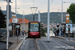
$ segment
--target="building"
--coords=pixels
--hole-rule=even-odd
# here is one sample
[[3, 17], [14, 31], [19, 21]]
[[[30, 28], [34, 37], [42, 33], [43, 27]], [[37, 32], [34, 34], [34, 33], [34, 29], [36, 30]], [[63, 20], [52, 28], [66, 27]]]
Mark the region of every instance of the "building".
[[13, 24], [12, 22], [13, 18], [11, 18], [10, 21], [11, 28], [10, 35], [12, 36], [14, 32], [14, 35], [17, 35], [17, 30], [16, 26], [20, 26], [18, 28], [19, 33], [18, 36], [22, 30], [22, 27], [27, 33], [28, 31], [28, 26], [29, 20], [20, 18], [16, 18], [18, 19], [18, 22]]
[[[28, 26], [29, 20], [26, 19], [18, 18], [18, 22], [20, 25], [20, 31], [21, 31], [23, 27], [27, 33], [28, 31]], [[12, 19], [14, 18], [11, 18], [10, 21], [10, 23], [12, 23]]]

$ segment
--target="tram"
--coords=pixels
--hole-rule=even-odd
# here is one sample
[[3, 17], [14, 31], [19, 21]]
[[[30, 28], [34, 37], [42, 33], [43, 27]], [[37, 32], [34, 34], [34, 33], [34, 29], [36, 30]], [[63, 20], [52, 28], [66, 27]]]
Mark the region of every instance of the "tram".
[[40, 38], [41, 37], [40, 30], [40, 22], [36, 21], [30, 21], [28, 27], [29, 27], [28, 30], [28, 38]]

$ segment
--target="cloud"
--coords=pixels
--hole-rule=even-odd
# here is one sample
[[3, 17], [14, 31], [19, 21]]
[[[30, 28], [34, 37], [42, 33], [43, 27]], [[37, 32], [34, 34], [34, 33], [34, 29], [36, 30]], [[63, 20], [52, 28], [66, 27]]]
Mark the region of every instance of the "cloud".
[[24, 3], [27, 5], [33, 5], [33, 3]]
[[[17, 13], [23, 14], [23, 11], [25, 11], [25, 14], [30, 14], [31, 12], [30, 6], [31, 8], [33, 5], [33, 0], [17, 0], [17, 8], [21, 8], [16, 10], [19, 12]], [[34, 6], [38, 7], [37, 13], [39, 9], [40, 11], [41, 12], [47, 12], [48, 10], [47, 11], [48, 7], [48, 0], [34, 0]], [[62, 0], [53, 0], [53, 3], [52, 1], [51, 3], [52, 0], [50, 0], [50, 8], [50, 12], [59, 12], [57, 11], [61, 12], [61, 6]], [[2, 10], [6, 10], [6, 7], [7, 3], [6, 2], [2, 2], [1, 0], [0, 5], [1, 8], [2, 6]], [[69, 7], [71, 3], [63, 3], [63, 9], [65, 10], [62, 10], [66, 12], [66, 9]], [[15, 11], [15, 0], [10, 0], [14, 3], [11, 3], [11, 5], [12, 9], [11, 9], [14, 13]], [[69, 2], [75, 2], [75, 0], [64, 0], [62, 1]], [[59, 10], [58, 11], [58, 9], [59, 9]]]
[[2, 10], [6, 10], [6, 7], [7, 3], [1, 2], [0, 1], [0, 6]]

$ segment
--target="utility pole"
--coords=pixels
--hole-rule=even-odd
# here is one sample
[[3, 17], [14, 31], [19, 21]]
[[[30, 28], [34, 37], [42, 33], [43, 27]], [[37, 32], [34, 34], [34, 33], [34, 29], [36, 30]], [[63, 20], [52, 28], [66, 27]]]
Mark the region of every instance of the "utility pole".
[[61, 12], [62, 10], [61, 15], [61, 23], [63, 23], [63, 0], [62, 1], [62, 6], [61, 7], [62, 9]]
[[17, 11], [17, 0], [15, 0], [15, 15]]
[[25, 15], [23, 11], [23, 19], [24, 19], [23, 24], [24, 28], [23, 26], [24, 30], [25, 30]]
[[50, 30], [50, 26], [49, 28], [50, 22], [49, 18], [50, 20], [50, 15], [49, 11], [50, 7], [50, 0], [48, 0], [48, 18], [46, 19], [48, 19], [47, 23], [48, 21], [47, 28], [47, 38], [49, 42], [50, 36], [49, 38]]
[[9, 0], [7, 0], [7, 37], [6, 48], [8, 50], [8, 40], [9, 30], [8, 26], [9, 28]]
[[38, 20], [40, 23], [40, 11], [38, 11]]
[[[15, 0], [15, 16], [17, 17], [16, 13], [17, 9], [17, 0]], [[13, 39], [14, 37], [14, 22], [13, 24]]]

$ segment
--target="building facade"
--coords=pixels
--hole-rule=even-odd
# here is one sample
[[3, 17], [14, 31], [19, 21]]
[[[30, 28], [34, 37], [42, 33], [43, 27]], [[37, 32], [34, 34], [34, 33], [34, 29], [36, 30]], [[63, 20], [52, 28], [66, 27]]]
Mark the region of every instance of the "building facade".
[[17, 34], [16, 30], [17, 32], [17, 26], [19, 26], [18, 29], [19, 33], [18, 31], [19, 35], [23, 28], [25, 31], [26, 32], [28, 32], [28, 26], [29, 20], [20, 18], [16, 18], [18, 19], [18, 22], [13, 24], [12, 21], [13, 18], [11, 18], [10, 21], [10, 23], [12, 27], [10, 32], [12, 32], [9, 34], [13, 35], [14, 32], [14, 35], [18, 35]]

